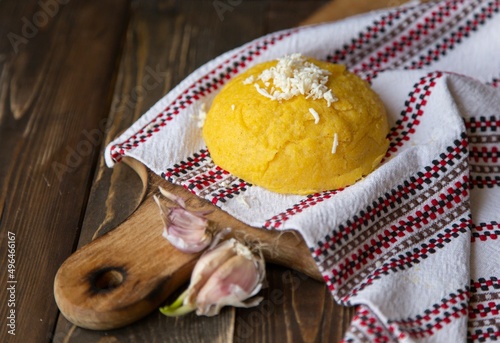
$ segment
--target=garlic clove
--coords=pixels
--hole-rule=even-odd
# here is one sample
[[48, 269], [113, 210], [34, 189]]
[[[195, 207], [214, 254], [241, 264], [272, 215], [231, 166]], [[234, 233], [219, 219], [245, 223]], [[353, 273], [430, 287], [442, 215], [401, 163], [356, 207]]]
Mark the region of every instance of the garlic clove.
[[[220, 266], [210, 277], [200, 290], [196, 299], [197, 314], [211, 316], [218, 314], [221, 308], [225, 306], [247, 307], [246, 300], [258, 292], [262, 286], [262, 274], [259, 269], [259, 265], [254, 259], [250, 259], [242, 255], [236, 254]], [[256, 305], [252, 301], [251, 305]]]
[[193, 230], [185, 229], [181, 227], [174, 225], [170, 225], [167, 230], [167, 234], [176, 237], [181, 237], [186, 243], [187, 244], [195, 244], [203, 240], [207, 236], [203, 231], [199, 232], [199, 230]]
[[236, 241], [233, 238], [222, 242], [214, 248], [205, 252], [200, 258], [196, 264], [193, 270], [189, 287], [187, 293], [185, 303], [188, 304], [196, 303], [196, 298], [200, 290], [215, 271], [226, 261], [235, 256], [236, 253], [234, 247]]
[[200, 239], [191, 239], [184, 237], [180, 237], [177, 233], [171, 234], [164, 229], [163, 236], [177, 249], [185, 253], [197, 253], [205, 249], [210, 243], [211, 237], [207, 235]]
[[265, 276], [265, 262], [261, 253], [255, 254], [246, 246], [232, 238], [218, 244], [204, 253], [200, 258], [193, 270], [189, 287], [174, 303], [160, 309], [162, 313], [168, 316], [178, 316], [195, 310], [198, 315], [212, 316], [218, 314], [223, 306], [248, 307], [257, 306], [263, 297], [255, 297], [262, 287]]
[[205, 230], [208, 226], [208, 221], [206, 218], [200, 217], [182, 208], [175, 208], [170, 210], [169, 217], [170, 221], [176, 225], [180, 227], [185, 228], [191, 231], [200, 230]]
[[185, 203], [183, 199], [168, 192], [160, 187], [160, 193], [178, 205], [173, 208], [169, 208], [155, 195], [153, 197], [159, 208], [161, 217], [164, 224], [163, 236], [174, 246], [179, 250], [186, 253], [196, 253], [202, 251], [210, 245], [212, 239], [212, 235], [208, 230], [210, 224], [203, 214], [190, 211], [185, 208]]
[[178, 204], [180, 207], [185, 208], [186, 208], [186, 205], [184, 199], [168, 191], [161, 187], [159, 187], [159, 190], [162, 195], [166, 198]]

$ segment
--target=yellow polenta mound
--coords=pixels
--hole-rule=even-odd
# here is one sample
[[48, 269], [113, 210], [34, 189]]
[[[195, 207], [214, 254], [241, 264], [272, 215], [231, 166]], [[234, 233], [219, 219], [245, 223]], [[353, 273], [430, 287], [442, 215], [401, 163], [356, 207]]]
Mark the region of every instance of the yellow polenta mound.
[[[296, 59], [319, 68], [329, 76], [321, 76], [323, 91], [332, 90], [322, 98], [304, 94], [292, 96], [276, 86], [273, 79], [259, 78], [265, 70], [276, 70], [279, 61], [272, 61], [257, 65], [228, 82], [215, 98], [207, 115], [203, 128], [203, 136], [215, 164], [248, 182], [279, 193], [296, 194], [307, 194], [344, 187], [352, 184], [375, 169], [388, 149], [388, 126], [385, 109], [382, 102], [365, 81], [347, 71], [343, 65], [337, 65], [304, 58], [299, 55], [291, 55]], [[283, 84], [283, 76], [293, 75], [293, 64], [289, 59], [282, 68], [280, 76]], [[310, 69], [304, 68], [306, 75]]]

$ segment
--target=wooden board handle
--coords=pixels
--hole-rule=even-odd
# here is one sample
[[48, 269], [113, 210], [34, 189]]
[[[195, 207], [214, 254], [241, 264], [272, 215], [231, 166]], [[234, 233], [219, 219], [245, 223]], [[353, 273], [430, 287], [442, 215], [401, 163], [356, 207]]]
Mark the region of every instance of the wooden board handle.
[[[143, 317], [159, 307], [170, 294], [188, 281], [192, 270], [200, 254], [185, 254], [175, 249], [162, 235], [163, 226], [157, 206], [150, 193], [138, 208], [126, 221], [110, 232], [98, 238], [77, 251], [64, 262], [55, 277], [54, 288], [55, 299], [63, 315], [70, 321], [80, 327], [99, 330], [110, 329], [127, 325]], [[214, 210], [208, 217], [216, 223], [216, 231], [230, 226], [233, 232], [228, 236], [262, 242], [266, 248], [263, 250], [266, 261], [283, 265], [302, 272], [317, 279], [322, 278], [302, 237], [297, 232], [283, 232], [253, 228], [238, 221], [206, 201], [199, 199], [181, 187], [175, 186], [156, 177], [155, 183], [187, 199], [188, 208], [195, 210]]]

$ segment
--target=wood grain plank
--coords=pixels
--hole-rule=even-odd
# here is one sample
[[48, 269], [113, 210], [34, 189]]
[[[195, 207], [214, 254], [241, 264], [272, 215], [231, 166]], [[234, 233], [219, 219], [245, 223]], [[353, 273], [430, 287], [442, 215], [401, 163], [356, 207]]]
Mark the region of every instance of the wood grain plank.
[[332, 1], [319, 0], [315, 1], [313, 5], [309, 2], [305, 1], [293, 1], [281, 0], [279, 1], [274, 1], [270, 2], [267, 14], [266, 21], [267, 26], [266, 27], [267, 31], [271, 32], [287, 28], [296, 26], [300, 23], [305, 21], [312, 16], [313, 16], [327, 4]]
[[268, 267], [268, 278], [269, 286], [262, 291], [264, 298], [263, 303], [256, 308], [244, 309], [238, 309], [235, 326], [235, 342], [340, 342], [353, 313], [353, 308], [347, 308], [336, 305], [332, 299], [331, 295], [323, 283], [310, 278], [301, 273], [278, 266], [272, 265]]
[[331, 1], [324, 5], [324, 7], [320, 9], [301, 23], [301, 25], [305, 25], [318, 23], [337, 20], [351, 16], [367, 12], [400, 5], [408, 1], [409, 0], [373, 0], [369, 1], [335, 0], [336, 1]]
[[[13, 1], [0, 2], [2, 25], [0, 51], [0, 134], [2, 145], [0, 157], [0, 233], [0, 266], [6, 266], [7, 231], [14, 233], [16, 238], [15, 263], [15, 290], [16, 336], [8, 335], [6, 324], [0, 327], [1, 342], [50, 342], [57, 315], [57, 308], [53, 297], [52, 282], [58, 267], [72, 252], [79, 233], [82, 212], [86, 204], [89, 185], [92, 180], [99, 142], [88, 139], [88, 133], [99, 126], [99, 121], [106, 116], [111, 100], [109, 90], [112, 86], [121, 44], [121, 38], [126, 26], [128, 3], [124, 1], [106, 0], [102, 1], [68, 2], [64, 5], [44, 7], [37, 1]], [[2, 302], [9, 296], [6, 289], [7, 273], [3, 269], [0, 276], [2, 307], [2, 317], [6, 316]], [[9, 34], [16, 34], [19, 40], [12, 44]]]

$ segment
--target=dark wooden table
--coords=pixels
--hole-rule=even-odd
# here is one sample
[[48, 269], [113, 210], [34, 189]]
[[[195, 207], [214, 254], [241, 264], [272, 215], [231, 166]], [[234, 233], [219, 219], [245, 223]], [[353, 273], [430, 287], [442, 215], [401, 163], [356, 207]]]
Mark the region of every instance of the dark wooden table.
[[[140, 180], [128, 167], [120, 165], [109, 170], [103, 162], [103, 147], [115, 136], [130, 125], [161, 97], [199, 66], [222, 53], [269, 32], [298, 25], [327, 2], [319, 0], [233, 1], [101, 0], [0, 0], [0, 260], [1, 342], [230, 342], [338, 342], [347, 328], [353, 310], [336, 306], [324, 284], [278, 266], [268, 266], [268, 287], [262, 291], [265, 300], [259, 307], [248, 309], [227, 308], [217, 317], [209, 318], [190, 315], [177, 319], [167, 318], [156, 312], [129, 327], [108, 331], [89, 331], [74, 326], [59, 313], [53, 295], [53, 279], [58, 268], [73, 251], [112, 229], [126, 218], [137, 205]], [[8, 242], [15, 236], [15, 262], [8, 266]], [[15, 337], [9, 333], [8, 322], [15, 324]], [[10, 309], [15, 309], [15, 320], [8, 319]], [[312, 21], [325, 19], [321, 13]], [[342, 17], [340, 10], [332, 17]], [[6, 290], [13, 283], [15, 291]]]

